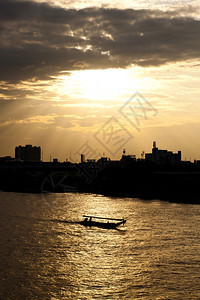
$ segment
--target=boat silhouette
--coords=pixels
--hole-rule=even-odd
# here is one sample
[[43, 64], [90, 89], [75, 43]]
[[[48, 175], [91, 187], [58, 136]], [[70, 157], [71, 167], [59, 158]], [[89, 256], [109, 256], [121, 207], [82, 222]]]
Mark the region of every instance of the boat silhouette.
[[[83, 215], [84, 219], [84, 220], [79, 223], [82, 225], [91, 227], [93, 226], [108, 229], [115, 229], [121, 225], [126, 223], [126, 220], [124, 219], [108, 218], [104, 217], [100, 217], [88, 215]], [[118, 222], [113, 222], [113, 221], [117, 221]]]

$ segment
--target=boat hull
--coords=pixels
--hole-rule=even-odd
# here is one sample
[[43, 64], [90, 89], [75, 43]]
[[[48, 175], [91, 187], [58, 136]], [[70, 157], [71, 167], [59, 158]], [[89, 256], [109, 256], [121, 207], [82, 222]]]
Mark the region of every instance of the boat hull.
[[107, 222], [108, 223], [102, 222], [90, 221], [84, 222], [86, 221], [81, 221], [80, 224], [85, 226], [88, 227], [93, 227], [91, 226], [98, 227], [108, 229], [115, 229], [123, 223], [121, 222], [117, 223]]

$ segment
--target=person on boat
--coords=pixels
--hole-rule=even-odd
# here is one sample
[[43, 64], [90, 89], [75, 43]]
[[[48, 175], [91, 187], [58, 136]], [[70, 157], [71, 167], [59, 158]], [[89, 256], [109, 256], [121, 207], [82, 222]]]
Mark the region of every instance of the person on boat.
[[84, 223], [87, 223], [88, 222], [88, 218], [85, 218], [84, 221]]

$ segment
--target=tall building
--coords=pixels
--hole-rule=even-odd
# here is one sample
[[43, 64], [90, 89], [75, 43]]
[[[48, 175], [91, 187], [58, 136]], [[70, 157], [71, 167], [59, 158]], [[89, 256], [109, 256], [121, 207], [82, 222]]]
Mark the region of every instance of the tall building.
[[19, 146], [15, 148], [15, 159], [19, 159], [26, 162], [37, 162], [41, 161], [41, 148], [36, 146], [29, 145], [23, 146], [19, 145]]
[[146, 153], [145, 155], [145, 159], [146, 161], [150, 161], [157, 164], [176, 164], [181, 162], [181, 151], [178, 151], [178, 153], [174, 153], [170, 151], [165, 150], [161, 150], [156, 147], [156, 143], [154, 140], [153, 144], [152, 153]]

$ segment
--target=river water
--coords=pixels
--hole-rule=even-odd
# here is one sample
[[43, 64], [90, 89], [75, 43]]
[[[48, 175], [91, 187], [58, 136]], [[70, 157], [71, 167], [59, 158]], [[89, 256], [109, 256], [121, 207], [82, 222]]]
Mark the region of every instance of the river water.
[[[177, 204], [159, 201], [144, 201], [137, 199], [104, 197], [99, 195], [87, 194], [22, 194], [0, 192], [0, 299], [143, 299], [200, 299], [200, 205]], [[84, 227], [76, 222], [82, 219], [82, 214], [85, 214], [127, 219], [127, 223], [120, 230]]]

